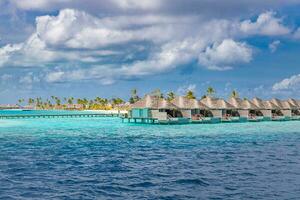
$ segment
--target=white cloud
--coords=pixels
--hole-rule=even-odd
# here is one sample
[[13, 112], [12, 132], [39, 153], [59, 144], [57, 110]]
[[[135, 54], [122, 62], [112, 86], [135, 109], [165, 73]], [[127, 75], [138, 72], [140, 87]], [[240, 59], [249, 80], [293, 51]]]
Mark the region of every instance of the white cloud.
[[252, 50], [249, 46], [244, 43], [236, 42], [230, 39], [225, 39], [220, 43], [216, 43], [211, 47], [207, 47], [205, 51], [199, 55], [199, 60], [200, 64], [201, 64], [212, 70], [225, 70], [232, 69], [232, 66], [236, 64], [243, 63], [247, 63], [251, 61], [252, 57]]
[[159, 8], [161, 6], [162, 0], [113, 0], [111, 1], [115, 3], [115, 5], [123, 9], [142, 9], [153, 10]]
[[[72, 9], [64, 9], [56, 16], [41, 16], [36, 19], [36, 30], [24, 43], [0, 47], [0, 66], [53, 67], [59, 66], [47, 74], [45, 80], [48, 82], [69, 81], [91, 79], [98, 79], [101, 83], [108, 84], [120, 79], [149, 75], [167, 72], [180, 66], [188, 64], [193, 61], [198, 61], [199, 65], [210, 70], [221, 70], [232, 69], [238, 64], [251, 62], [253, 51], [245, 42], [238, 42], [252, 34], [266, 34], [261, 25], [254, 25], [259, 32], [253, 30], [254, 24], [260, 24], [270, 26], [277, 23], [279, 27], [283, 26], [281, 19], [277, 18], [271, 13], [265, 13], [259, 16], [257, 22], [219, 19], [207, 20], [195, 15], [174, 16], [170, 15], [137, 14], [107, 17], [99, 17], [91, 15], [86, 12]], [[242, 28], [247, 23], [251, 28], [246, 31]], [[141, 51], [146, 55], [141, 58], [139, 55]], [[267, 20], [262, 20], [263, 16], [270, 16]], [[137, 45], [142, 50], [136, 50]]]
[[289, 78], [283, 79], [283, 80], [279, 82], [274, 84], [272, 88], [273, 91], [291, 90], [297, 90], [297, 92], [300, 88], [300, 74], [296, 75], [294, 75]]
[[195, 84], [188, 84], [190, 85], [186, 85], [180, 86], [177, 90], [177, 94], [180, 95], [185, 95], [187, 91], [190, 91], [195, 92], [195, 91], [197, 87], [197, 85]]
[[46, 80], [48, 82], [53, 82], [60, 81], [63, 76], [64, 76], [65, 72], [61, 71], [56, 71], [58, 72], [52, 72], [46, 75], [45, 81]]
[[254, 23], [250, 20], [246, 20], [241, 23], [241, 31], [247, 34], [255, 34], [271, 36], [280, 35], [286, 35], [290, 33], [290, 29], [282, 24], [282, 19], [280, 18], [276, 18], [276, 13], [272, 12], [265, 12], [258, 16], [257, 20]]
[[22, 49], [22, 44], [15, 44], [13, 45], [9, 44], [1, 48], [0, 49], [0, 66], [4, 65], [8, 60], [9, 62], [10, 57], [13, 52], [18, 51]]
[[269, 48], [272, 53], [274, 53], [277, 49], [281, 42], [278, 40], [274, 41], [273, 42], [269, 44]]
[[50, 8], [50, 7], [54, 7], [59, 5], [60, 6], [66, 3], [69, 3], [73, 0], [33, 0], [35, 1], [31, 0], [11, 0], [11, 2], [15, 4], [18, 8], [26, 10], [42, 10], [46, 9], [46, 10]]
[[293, 35], [295, 39], [300, 39], [300, 28], [298, 28], [294, 33]]

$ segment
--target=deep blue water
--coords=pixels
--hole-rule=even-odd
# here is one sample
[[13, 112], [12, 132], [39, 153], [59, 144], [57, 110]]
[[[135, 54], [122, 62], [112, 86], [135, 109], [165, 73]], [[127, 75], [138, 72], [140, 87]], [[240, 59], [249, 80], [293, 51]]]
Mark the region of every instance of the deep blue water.
[[0, 199], [300, 199], [300, 121], [199, 125], [176, 125], [170, 126], [122, 124], [118, 118], [77, 118], [75, 119], [40, 119], [0, 120]]

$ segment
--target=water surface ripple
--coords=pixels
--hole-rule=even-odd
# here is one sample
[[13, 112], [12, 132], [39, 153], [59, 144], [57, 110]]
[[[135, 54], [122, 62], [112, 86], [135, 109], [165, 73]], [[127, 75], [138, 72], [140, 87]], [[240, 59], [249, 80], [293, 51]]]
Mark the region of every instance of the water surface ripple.
[[136, 125], [122, 124], [118, 118], [79, 118], [77, 119], [40, 119], [0, 120], [0, 199], [300, 199], [300, 121], [225, 124], [205, 125], [180, 125], [176, 126]]

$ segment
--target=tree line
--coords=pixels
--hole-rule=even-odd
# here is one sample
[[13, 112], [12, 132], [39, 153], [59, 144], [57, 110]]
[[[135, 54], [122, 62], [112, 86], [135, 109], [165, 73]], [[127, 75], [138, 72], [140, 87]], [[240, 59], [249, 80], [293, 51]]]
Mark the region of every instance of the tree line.
[[[41, 97], [25, 99], [19, 99], [17, 104], [21, 106], [25, 104], [31, 107], [38, 109], [76, 109], [76, 110], [80, 109], [103, 110], [107, 110], [119, 108], [124, 109], [128, 109], [129, 105], [134, 103], [142, 99], [138, 95], [137, 89], [131, 89], [131, 95], [127, 104], [125, 100], [119, 98], [115, 98], [109, 99], [105, 98], [97, 97], [93, 99], [81, 98], [68, 97], [60, 98], [56, 96], [52, 96], [46, 99], [42, 99]], [[150, 95], [155, 96], [159, 96], [160, 98], [164, 98], [168, 100], [168, 101], [172, 101], [177, 95], [172, 91], [168, 92], [164, 94], [158, 89], [150, 93]], [[207, 87], [206, 94], [201, 97], [201, 99], [206, 98], [204, 97], [210, 96], [211, 97], [215, 95], [216, 91], [213, 87]], [[186, 98], [191, 99], [196, 99], [195, 93], [191, 90], [187, 90], [185, 96]], [[229, 96], [237, 98], [240, 96], [236, 90], [233, 90]]]

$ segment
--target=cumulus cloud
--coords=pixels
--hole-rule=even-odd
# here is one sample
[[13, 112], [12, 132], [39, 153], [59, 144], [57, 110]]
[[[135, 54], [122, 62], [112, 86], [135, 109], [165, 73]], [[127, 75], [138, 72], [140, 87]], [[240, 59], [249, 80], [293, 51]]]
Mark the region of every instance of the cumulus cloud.
[[216, 43], [211, 47], [207, 47], [206, 50], [199, 55], [199, 63], [205, 66], [209, 69], [216, 70], [225, 70], [232, 69], [232, 65], [240, 63], [247, 63], [251, 61], [252, 57], [252, 49], [245, 43], [236, 42], [230, 39], [225, 39], [220, 43]]
[[197, 85], [195, 84], [187, 84], [189, 85], [184, 85], [179, 87], [177, 90], [177, 94], [181, 95], [185, 95], [187, 91], [191, 91], [195, 92], [195, 91], [197, 87]]
[[35, 1], [29, 0], [21, 0], [23, 1], [17, 0], [12, 0], [10, 1], [18, 7], [18, 8], [26, 10], [47, 10], [51, 8], [57, 7], [61, 7], [63, 4], [68, 5], [65, 3], [70, 3], [73, 1], [71, 0], [33, 0]]
[[300, 28], [298, 28], [294, 33], [293, 35], [295, 39], [300, 39]]
[[[112, 83], [116, 80], [167, 72], [182, 65], [186, 65], [194, 61], [198, 62], [200, 66], [204, 67], [210, 70], [226, 70], [231, 69], [242, 63], [247, 63], [251, 61], [253, 52], [252, 47], [241, 41], [253, 34], [270, 34], [269, 30], [277, 30], [269, 27], [275, 26], [279, 29], [285, 29], [281, 19], [276, 17], [274, 13], [269, 12], [261, 14], [255, 22], [247, 21], [219, 19], [205, 20], [199, 16], [193, 15], [174, 16], [170, 15], [135, 14], [122, 16], [98, 17], [85, 12], [72, 9], [64, 9], [54, 16], [47, 15], [36, 18], [36, 30], [27, 40], [19, 44], [6, 45], [0, 49], [1, 66], [49, 67], [53, 69], [45, 77], [46, 82], [54, 82], [93, 79], [97, 79], [104, 84]], [[43, 5], [47, 5], [46, 0], [42, 1]], [[60, 68], [53, 70], [56, 65]], [[278, 31], [279, 36], [283, 31]], [[59, 3], [68, 3], [64, 1]]]
[[278, 40], [274, 41], [273, 42], [269, 44], [269, 48], [272, 53], [274, 53], [277, 49], [281, 42]]
[[232, 16], [239, 16], [246, 13], [253, 13], [253, 11], [260, 12], [267, 9], [275, 9], [287, 5], [295, 5], [300, 3], [296, 0], [280, 0], [276, 1], [270, 0], [260, 1], [262, 0], [243, 1], [229, 0], [222, 2], [214, 0], [209, 1], [205, 0], [192, 0], [187, 4], [185, 0], [113, 0], [109, 1], [105, 0], [37, 0], [34, 1], [30, 0], [3, 0], [10, 2], [20, 9], [25, 10], [57, 10], [65, 8], [82, 9], [89, 12], [98, 13], [111, 12], [109, 13], [132, 12], [157, 12], [177, 14], [198, 12], [199, 13], [203, 13], [207, 16], [211, 15], [215, 17], [219, 15], [223, 17], [227, 15]]
[[274, 84], [272, 88], [273, 91], [277, 91], [292, 90], [299, 90], [300, 88], [300, 74], [296, 75], [294, 75], [279, 82]]
[[278, 35], [285, 35], [290, 33], [290, 29], [282, 24], [282, 20], [281, 18], [277, 18], [275, 17], [276, 13], [269, 11], [271, 12], [266, 12], [258, 16], [257, 20], [254, 23], [250, 20], [246, 20], [241, 23], [241, 30], [246, 33], [249, 34], [255, 34], [271, 36]]

